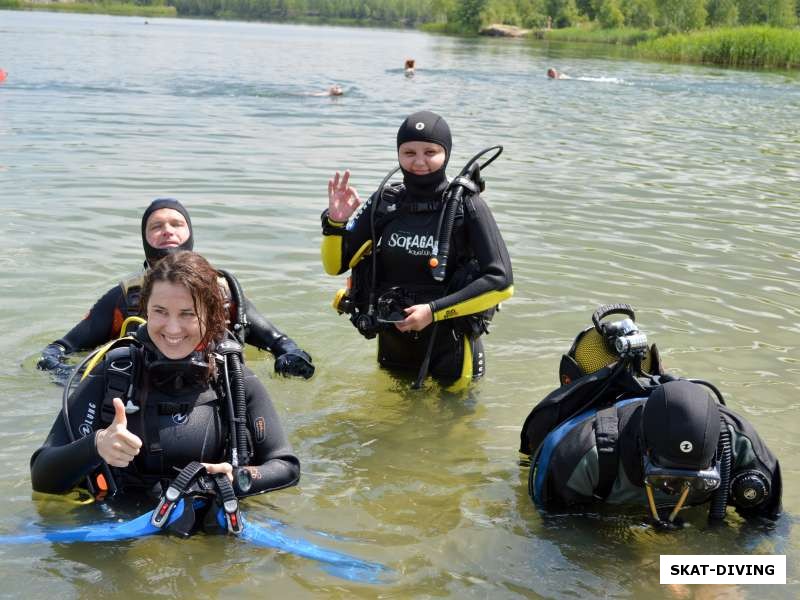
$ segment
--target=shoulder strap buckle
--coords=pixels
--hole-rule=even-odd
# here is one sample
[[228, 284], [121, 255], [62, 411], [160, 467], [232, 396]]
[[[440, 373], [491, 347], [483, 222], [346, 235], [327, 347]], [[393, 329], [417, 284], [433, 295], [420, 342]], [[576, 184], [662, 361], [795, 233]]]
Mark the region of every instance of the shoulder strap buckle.
[[611, 406], [597, 412], [595, 420], [595, 438], [598, 455], [599, 479], [594, 495], [599, 499], [605, 500], [610, 493], [617, 475], [618, 465], [618, 457], [617, 444], [619, 436], [619, 423], [616, 406]]

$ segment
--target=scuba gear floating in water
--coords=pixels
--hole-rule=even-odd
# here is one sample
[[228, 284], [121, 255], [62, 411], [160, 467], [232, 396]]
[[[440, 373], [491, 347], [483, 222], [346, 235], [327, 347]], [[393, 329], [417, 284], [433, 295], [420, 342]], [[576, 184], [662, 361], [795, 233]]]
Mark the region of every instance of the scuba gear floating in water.
[[196, 515], [212, 510], [214, 520], [223, 531], [259, 546], [272, 548], [321, 562], [328, 573], [347, 580], [365, 583], [383, 583], [392, 571], [383, 565], [322, 547], [308, 540], [283, 534], [275, 527], [255, 524], [244, 518], [239, 512], [238, 501], [226, 476], [221, 474], [209, 475], [202, 464], [194, 462], [184, 468], [168, 488], [155, 510], [123, 523], [106, 523], [66, 529], [51, 529], [13, 535], [0, 536], [0, 545], [42, 543], [108, 542], [143, 537], [170, 530], [184, 537], [196, 529]]
[[[561, 375], [577, 373], [577, 379], [563, 384], [535, 406], [522, 428], [520, 451], [531, 456], [528, 490], [537, 507], [549, 509], [601, 501], [624, 503], [645, 501], [657, 529], [674, 530], [682, 525], [677, 513], [685, 506], [709, 504], [709, 524], [724, 520], [728, 502], [744, 517], [766, 517], [774, 520], [780, 513], [781, 478], [778, 463], [751, 426], [727, 408], [723, 396], [714, 386], [702, 380], [678, 379], [663, 371], [654, 345], [647, 349], [646, 338], [633, 321], [633, 311], [627, 304], [601, 306], [593, 315], [594, 326], [580, 333], [568, 354], [562, 358]], [[619, 313], [628, 317], [617, 322], [603, 322], [604, 317]], [[650, 361], [651, 374], [643, 370], [644, 361]]]

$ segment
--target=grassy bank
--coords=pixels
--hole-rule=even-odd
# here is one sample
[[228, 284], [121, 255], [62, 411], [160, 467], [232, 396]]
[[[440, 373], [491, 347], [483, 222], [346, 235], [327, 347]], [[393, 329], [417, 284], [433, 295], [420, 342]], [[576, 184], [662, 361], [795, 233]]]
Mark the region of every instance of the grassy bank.
[[25, 10], [51, 11], [81, 13], [104, 14], [123, 16], [166, 17], [177, 17], [176, 8], [169, 6], [141, 6], [117, 2], [81, 3], [61, 3], [39, 4], [25, 2], [21, 0], [0, 0], [0, 8], [5, 8]]
[[636, 45], [636, 53], [643, 57], [675, 62], [704, 63], [737, 67], [800, 68], [800, 29], [782, 29], [763, 26], [718, 29], [666, 36]]
[[655, 39], [661, 35], [657, 29], [651, 29], [647, 30], [632, 28], [604, 29], [590, 25], [578, 27], [535, 31], [533, 35], [540, 39], [551, 41], [586, 43], [600, 43], [624, 45], [635, 45], [639, 43]]

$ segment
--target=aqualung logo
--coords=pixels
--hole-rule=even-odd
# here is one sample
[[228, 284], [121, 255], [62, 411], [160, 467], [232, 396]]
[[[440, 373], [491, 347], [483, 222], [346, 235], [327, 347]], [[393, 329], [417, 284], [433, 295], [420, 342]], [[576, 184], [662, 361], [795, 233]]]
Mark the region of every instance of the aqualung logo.
[[434, 244], [434, 235], [415, 235], [399, 233], [392, 233], [387, 242], [387, 246], [391, 248], [400, 248], [406, 250], [408, 254], [416, 255], [429, 254]]
[[369, 208], [372, 203], [372, 195], [368, 200], [360, 205], [349, 219], [345, 227], [348, 230], [352, 230], [356, 222], [364, 211]]
[[689, 441], [684, 441], [680, 443], [680, 450], [684, 453], [688, 453], [692, 451], [693, 447], [692, 443]]
[[423, 122], [417, 122], [415, 126], [415, 127], [418, 131], [422, 131], [425, 127], [425, 123]]
[[188, 419], [188, 414], [186, 413], [175, 413], [172, 415], [172, 419], [175, 424], [180, 425], [185, 424]]
[[79, 427], [78, 430], [82, 437], [85, 437], [89, 435], [93, 432], [93, 424], [95, 419], [96, 411], [96, 404], [90, 401], [87, 412], [83, 421]]

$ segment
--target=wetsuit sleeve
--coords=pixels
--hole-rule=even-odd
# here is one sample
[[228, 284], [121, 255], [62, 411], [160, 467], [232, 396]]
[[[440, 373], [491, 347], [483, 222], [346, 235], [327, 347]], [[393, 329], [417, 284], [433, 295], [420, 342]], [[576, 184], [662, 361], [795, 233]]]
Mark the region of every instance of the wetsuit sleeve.
[[77, 324], [64, 336], [54, 342], [63, 346], [67, 354], [78, 351], [93, 349], [113, 339], [119, 334], [123, 312], [124, 294], [122, 287], [118, 285], [106, 292], [94, 305], [84, 319]]
[[506, 246], [491, 212], [480, 196], [475, 196], [465, 201], [465, 225], [469, 245], [477, 260], [479, 267], [479, 276], [461, 289], [430, 303], [434, 321], [458, 317], [478, 313], [493, 307], [513, 295], [513, 277], [511, 263]]
[[728, 410], [720, 408], [729, 425], [733, 457], [731, 477], [735, 479], [737, 475], [749, 471], [756, 471], [762, 474], [769, 483], [769, 494], [758, 506], [745, 508], [736, 505], [736, 497], [732, 494], [731, 503], [739, 514], [745, 518], [764, 517], [775, 520], [782, 513], [782, 481], [779, 461], [771, 452], [755, 430], [748, 422]]
[[354, 216], [346, 223], [338, 223], [329, 219], [327, 208], [321, 215], [323, 237], [321, 247], [321, 255], [323, 266], [328, 275], [338, 275], [352, 268], [351, 262], [354, 257], [359, 255], [365, 243], [371, 241], [371, 228], [370, 219], [371, 207], [377, 196], [377, 191], [363, 204], [357, 210]]
[[291, 446], [284, 432], [273, 404], [264, 386], [249, 369], [245, 369], [245, 386], [247, 398], [247, 423], [252, 440], [254, 453], [250, 466], [246, 467], [251, 474], [252, 486], [246, 493], [237, 488], [238, 478], [234, 478], [237, 495], [248, 496], [276, 490], [296, 485], [300, 476], [300, 463]]
[[[32, 486], [35, 491], [49, 493], [65, 493], [76, 487], [103, 462], [95, 446], [95, 433], [91, 434], [72, 442], [66, 428], [62, 411], [58, 415], [43, 446], [34, 452], [30, 462]], [[104, 393], [103, 377], [88, 377], [78, 388], [70, 400], [69, 409], [74, 428], [76, 421], [96, 413], [89, 403], [98, 404]]]
[[287, 352], [299, 348], [293, 340], [283, 333], [260, 313], [249, 299], [245, 299], [245, 310], [248, 326], [245, 339], [246, 343], [254, 346], [262, 350], [267, 350], [277, 357]]

